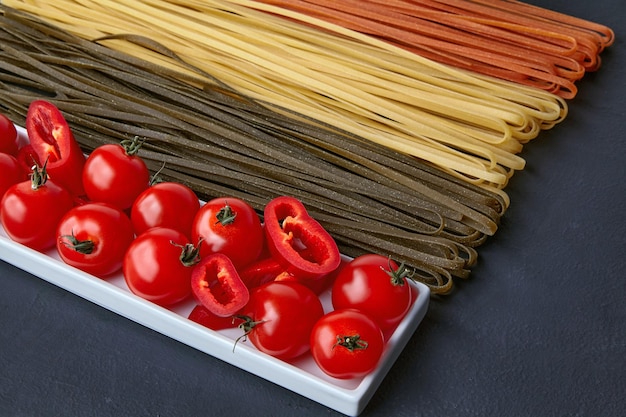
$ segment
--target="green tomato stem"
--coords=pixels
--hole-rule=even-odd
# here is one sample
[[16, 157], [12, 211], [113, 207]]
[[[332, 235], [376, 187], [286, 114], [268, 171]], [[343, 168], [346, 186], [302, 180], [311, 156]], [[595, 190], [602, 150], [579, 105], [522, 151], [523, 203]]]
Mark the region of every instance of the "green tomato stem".
[[368, 342], [362, 340], [358, 334], [353, 335], [337, 335], [337, 342], [333, 345], [333, 349], [338, 346], [342, 346], [352, 352], [356, 350], [365, 350], [368, 346]]
[[65, 246], [82, 254], [88, 255], [92, 253], [95, 249], [96, 245], [92, 240], [78, 240], [72, 231], [72, 235], [65, 235], [61, 236], [62, 241]]

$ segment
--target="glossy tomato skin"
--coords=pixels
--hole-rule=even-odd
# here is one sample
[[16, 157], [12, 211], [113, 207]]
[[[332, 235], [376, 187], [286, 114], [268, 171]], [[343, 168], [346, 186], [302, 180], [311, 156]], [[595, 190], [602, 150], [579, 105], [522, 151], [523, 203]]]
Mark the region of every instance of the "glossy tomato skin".
[[340, 271], [332, 287], [331, 296], [334, 309], [354, 308], [363, 311], [376, 321], [386, 335], [397, 326], [409, 310], [412, 300], [410, 284], [404, 280], [398, 284], [393, 284], [389, 271], [398, 271], [399, 267], [395, 262], [382, 255], [374, 254], [367, 254], [355, 258]]
[[[61, 259], [68, 264], [98, 277], [106, 277], [121, 269], [125, 253], [134, 238], [132, 225], [126, 214], [117, 208], [103, 203], [88, 203], [73, 208], [62, 218], [58, 226], [56, 247]], [[82, 250], [80, 244], [84, 246], [88, 242], [90, 251]]]
[[194, 191], [184, 184], [173, 182], [162, 182], [154, 185], [143, 191], [133, 203], [130, 216], [137, 236], [152, 227], [165, 227], [179, 230], [191, 239], [193, 221], [200, 207], [200, 202]]
[[316, 323], [311, 332], [311, 355], [317, 364], [323, 372], [335, 378], [344, 379], [363, 377], [373, 371], [379, 363], [385, 347], [385, 339], [381, 330], [372, 318], [360, 311], [352, 309], [333, 310], [324, 316]]
[[18, 151], [18, 138], [17, 131], [14, 124], [12, 122], [6, 115], [0, 113], [0, 152], [5, 153], [16, 156]]
[[163, 306], [175, 304], [187, 298], [191, 295], [190, 277], [193, 269], [193, 265], [186, 266], [180, 259], [183, 246], [189, 244], [188, 238], [180, 232], [173, 229], [157, 227], [144, 232], [133, 241], [126, 252], [123, 263], [123, 274], [126, 282], [131, 292], [145, 299]]
[[93, 202], [104, 202], [115, 206], [123, 210], [129, 209], [140, 194], [149, 187], [150, 175], [148, 168], [142, 158], [135, 154], [129, 155], [123, 146], [116, 144], [105, 144], [94, 149], [87, 159], [82, 174], [82, 181], [87, 197]]
[[[232, 197], [224, 197], [211, 200], [200, 208], [194, 219], [192, 234], [192, 242], [198, 242], [201, 238], [200, 252], [202, 257], [218, 252], [227, 255], [238, 270], [258, 259], [264, 247], [264, 232], [258, 215], [252, 207], [245, 201]], [[219, 221], [226, 210], [230, 210], [234, 218], [229, 222]]]
[[33, 189], [31, 180], [27, 180], [11, 186], [4, 194], [1, 203], [0, 219], [7, 234], [12, 240], [39, 251], [43, 251], [54, 247], [56, 240], [56, 233], [58, 222], [73, 206], [73, 198], [70, 193], [50, 180], [36, 189]]
[[312, 356], [322, 371], [331, 376], [340, 379], [345, 379], [362, 377], [373, 371], [378, 364], [384, 350], [385, 342], [382, 331], [373, 319], [358, 310], [349, 309], [335, 310], [325, 315], [317, 322], [312, 330], [310, 339]]
[[17, 159], [12, 155], [6, 153], [0, 152], [0, 200], [4, 194], [12, 185], [28, 180], [28, 176]]
[[283, 282], [273, 281], [251, 290], [249, 303], [240, 311], [239, 315], [249, 317], [255, 324], [246, 337], [261, 351], [280, 359], [287, 360], [295, 358], [310, 350], [310, 333], [314, 325], [324, 314], [322, 304], [313, 291], [301, 284], [293, 282]]

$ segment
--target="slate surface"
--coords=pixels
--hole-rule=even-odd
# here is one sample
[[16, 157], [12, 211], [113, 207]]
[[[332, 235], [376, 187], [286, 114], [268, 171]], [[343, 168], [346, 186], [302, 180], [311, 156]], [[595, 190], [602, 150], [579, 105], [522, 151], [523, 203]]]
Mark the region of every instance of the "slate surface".
[[[427, 316], [362, 416], [618, 416], [626, 405], [626, 288], [624, 250], [626, 243], [624, 160], [626, 152], [626, 84], [624, 80], [626, 21], [626, 4], [621, 0], [600, 0], [593, 2], [578, 0], [535, 0], [531, 3], [606, 24], [616, 31], [618, 42], [603, 55], [603, 69], [584, 78], [578, 96], [570, 102], [570, 113], [566, 121], [524, 148], [528, 168], [516, 175], [507, 189], [513, 201], [496, 236], [480, 249], [480, 261], [469, 281], [459, 283], [456, 293], [441, 299], [433, 299]], [[226, 416], [233, 415], [286, 416], [335, 416], [336, 412], [201, 353], [103, 309], [0, 261], [0, 416]]]

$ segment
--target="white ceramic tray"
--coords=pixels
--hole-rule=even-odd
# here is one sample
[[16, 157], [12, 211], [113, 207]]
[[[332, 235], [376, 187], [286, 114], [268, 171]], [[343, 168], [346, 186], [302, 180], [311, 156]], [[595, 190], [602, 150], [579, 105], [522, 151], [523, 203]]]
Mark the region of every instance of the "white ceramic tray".
[[[217, 332], [186, 319], [197, 302], [190, 300], [170, 308], [163, 308], [132, 294], [126, 285], [121, 273], [103, 280], [69, 266], [60, 260], [55, 249], [43, 253], [32, 250], [9, 239], [0, 224], [0, 259], [96, 304], [174, 339], [333, 409], [346, 415], [355, 416], [361, 413], [419, 325], [428, 308], [429, 290], [424, 284], [412, 283], [418, 290], [418, 296], [409, 312], [388, 341], [380, 363], [375, 371], [365, 377], [347, 380], [340, 380], [328, 376], [319, 369], [309, 354], [289, 363], [274, 358], [257, 350], [249, 343], [239, 342], [233, 351], [234, 342], [241, 334], [240, 329], [230, 329]], [[326, 311], [331, 311], [330, 294], [328, 290], [320, 296]], [[18, 127], [20, 134], [26, 141], [24, 130]]]

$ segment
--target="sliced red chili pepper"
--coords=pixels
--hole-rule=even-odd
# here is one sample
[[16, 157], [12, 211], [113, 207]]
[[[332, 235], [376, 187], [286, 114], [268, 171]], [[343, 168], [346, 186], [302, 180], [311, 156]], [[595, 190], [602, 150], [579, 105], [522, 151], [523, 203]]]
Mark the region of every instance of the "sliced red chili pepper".
[[82, 170], [86, 159], [67, 122], [58, 108], [53, 104], [44, 100], [34, 100], [29, 107], [26, 119], [26, 129], [32, 146], [40, 161], [48, 161], [48, 173], [55, 182], [65, 188], [73, 194], [79, 196], [84, 194], [82, 182]]
[[188, 318], [193, 321], [213, 330], [220, 330], [238, 327], [243, 320], [234, 316], [230, 317], [221, 317], [214, 314], [202, 305], [196, 305], [189, 315]]
[[34, 166], [41, 166], [42, 164], [38, 157], [36, 152], [31, 144], [27, 144], [19, 149], [17, 156], [18, 161], [24, 171], [29, 174], [31, 173]]
[[248, 288], [251, 289], [272, 281], [293, 281], [301, 283], [309, 288], [318, 295], [331, 286], [340, 268], [332, 272], [324, 275], [316, 279], [302, 279], [288, 272], [285, 267], [274, 258], [270, 257], [258, 261], [246, 267], [239, 272], [241, 278]]
[[275, 280], [282, 275], [286, 273], [285, 269], [282, 264], [270, 256], [269, 258], [259, 260], [247, 266], [239, 271], [239, 275], [246, 286], [250, 289], [257, 287], [261, 285]]
[[273, 257], [284, 266], [289, 273], [303, 279], [315, 279], [334, 271], [339, 265], [341, 260], [340, 255], [336, 242], [317, 220], [310, 216], [305, 207], [298, 199], [288, 196], [281, 196], [270, 201], [266, 206], [264, 212], [265, 231], [269, 250]]
[[249, 293], [248, 289], [241, 279], [231, 260], [225, 255], [221, 253], [213, 253], [202, 259], [200, 263], [195, 266], [191, 278], [191, 284], [192, 290], [197, 300], [206, 308], [214, 314], [221, 317], [233, 316], [236, 312], [245, 306], [249, 299]]

